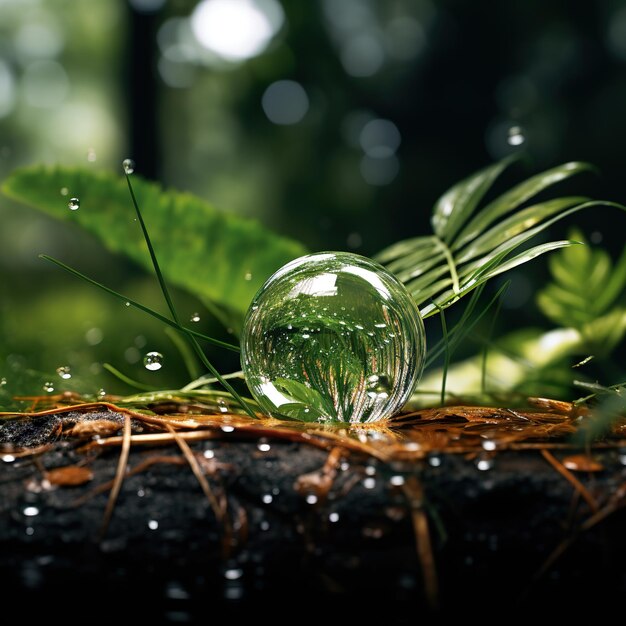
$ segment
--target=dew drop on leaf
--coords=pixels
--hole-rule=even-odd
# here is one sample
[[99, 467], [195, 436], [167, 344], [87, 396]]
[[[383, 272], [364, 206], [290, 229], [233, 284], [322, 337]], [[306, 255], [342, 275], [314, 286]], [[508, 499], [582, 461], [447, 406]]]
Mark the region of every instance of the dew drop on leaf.
[[46, 381], [43, 386], [43, 390], [48, 393], [52, 393], [54, 390], [54, 386], [52, 382], [48, 381]]
[[123, 160], [122, 164], [125, 174], [129, 175], [133, 173], [134, 173], [135, 165], [134, 161], [128, 158]]
[[79, 210], [80, 206], [80, 202], [79, 198], [75, 197], [72, 197], [68, 203], [68, 208], [73, 211]]
[[152, 351], [146, 354], [143, 359], [144, 367], [148, 370], [152, 371], [156, 371], [161, 369], [163, 364], [163, 356], [160, 352]]
[[195, 323], [199, 322], [201, 318], [200, 317], [199, 313], [195, 312], [191, 314], [190, 321], [194, 323]]
[[56, 373], [60, 376], [59, 377], [66, 380], [71, 378], [72, 377], [71, 370], [69, 366], [61, 366], [56, 369]]

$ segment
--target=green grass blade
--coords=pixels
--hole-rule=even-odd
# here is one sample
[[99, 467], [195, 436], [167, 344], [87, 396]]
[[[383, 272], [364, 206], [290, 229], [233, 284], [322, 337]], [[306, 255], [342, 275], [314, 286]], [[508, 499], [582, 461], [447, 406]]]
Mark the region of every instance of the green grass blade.
[[75, 276], [88, 283], [93, 285], [126, 303], [154, 317], [163, 323], [169, 326], [192, 334], [196, 337], [214, 345], [223, 348], [236, 352], [240, 352], [239, 346], [218, 340], [206, 335], [185, 327], [180, 326], [175, 322], [144, 305], [118, 292], [87, 276], [58, 260], [45, 254], [40, 254], [39, 258], [50, 262], [56, 265], [65, 271]]
[[145, 241], [151, 256], [151, 260], [164, 296], [171, 314], [177, 326], [188, 338], [192, 346], [203, 364], [219, 381], [222, 386], [233, 395], [233, 396], [251, 417], [255, 419], [256, 415], [246, 402], [230, 384], [227, 380], [223, 378], [219, 372], [207, 358], [198, 342], [192, 333], [185, 331], [179, 321], [178, 315], [171, 298], [166, 284], [160, 269], [159, 263], [153, 248], [150, 236], [147, 230], [133, 190], [129, 175], [125, 174], [134, 207], [140, 223]]
[[142, 391], [155, 391], [159, 390], [156, 387], [142, 383], [131, 378], [116, 368], [112, 365], [108, 363], [103, 363], [102, 367], [118, 379], [128, 385]]
[[441, 389], [441, 406], [445, 405], [446, 389], [447, 375], [450, 363], [451, 354], [450, 353], [450, 345], [448, 337], [447, 327], [444, 310], [442, 308], [435, 304], [440, 314], [444, 344], [445, 348], [444, 353], [444, 359], [442, 380]]

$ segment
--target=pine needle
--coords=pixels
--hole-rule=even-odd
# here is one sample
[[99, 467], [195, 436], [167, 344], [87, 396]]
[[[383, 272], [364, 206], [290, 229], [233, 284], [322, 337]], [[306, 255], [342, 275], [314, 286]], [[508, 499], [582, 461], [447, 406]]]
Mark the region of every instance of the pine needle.
[[124, 415], [124, 425], [122, 446], [114, 480], [105, 511], [103, 522], [100, 532], [99, 541], [103, 540], [108, 528], [124, 478], [127, 467], [130, 448], [131, 436], [131, 423], [129, 415]]

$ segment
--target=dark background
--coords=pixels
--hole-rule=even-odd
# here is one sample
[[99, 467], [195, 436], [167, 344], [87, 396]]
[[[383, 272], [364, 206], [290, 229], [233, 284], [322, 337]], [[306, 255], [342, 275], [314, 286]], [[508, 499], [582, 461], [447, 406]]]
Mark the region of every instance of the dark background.
[[[198, 2], [178, 0], [92, 0], [86, 4], [63, 0], [6, 1], [0, 7], [0, 175], [4, 178], [14, 167], [42, 162], [74, 164], [120, 171], [123, 158], [134, 157], [139, 174], [204, 197], [221, 209], [257, 219], [268, 227], [304, 242], [311, 250], [340, 249], [371, 255], [401, 238], [430, 232], [430, 207], [449, 186], [480, 168], [517, 150], [523, 157], [501, 180], [499, 190], [537, 172], [573, 159], [596, 164], [600, 175], [584, 174], [553, 193], [570, 192], [626, 203], [623, 159], [626, 135], [626, 2], [517, 2], [393, 0], [248, 1], [258, 11], [282, 11], [284, 19], [263, 50], [240, 61], [225, 60], [200, 43], [189, 24]], [[2, 199], [0, 203], [0, 374], [32, 369], [43, 376], [68, 363], [96, 388], [118, 385], [98, 364], [108, 360], [138, 378], [146, 375], [140, 363], [144, 346], [173, 351], [160, 327], [137, 312], [119, 310], [117, 304], [39, 261], [39, 252], [52, 253], [86, 272], [108, 266], [111, 285], [151, 304], [160, 301], [153, 278], [106, 252], [87, 236]], [[548, 274], [542, 259], [513, 274], [499, 331], [526, 324], [550, 325], [537, 312], [532, 295]], [[615, 257], [624, 245], [626, 219], [614, 209], [600, 208], [581, 213], [549, 234], [564, 239], [569, 225], [580, 225], [594, 244], [605, 246]], [[264, 94], [275, 82], [294, 81], [305, 91], [309, 106], [296, 124], [273, 124], [263, 105]], [[367, 120], [391, 121], [400, 136], [382, 133], [383, 152], [365, 154], [362, 132]], [[184, 372], [164, 367], [157, 385], [184, 382]], [[199, 306], [186, 294], [178, 294], [184, 311]]]

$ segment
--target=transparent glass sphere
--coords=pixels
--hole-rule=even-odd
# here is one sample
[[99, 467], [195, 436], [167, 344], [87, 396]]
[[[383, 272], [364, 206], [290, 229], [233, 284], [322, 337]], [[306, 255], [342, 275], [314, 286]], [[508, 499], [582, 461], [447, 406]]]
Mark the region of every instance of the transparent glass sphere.
[[312, 422], [372, 422], [387, 419], [400, 410], [409, 398], [421, 376], [425, 354], [425, 332], [418, 308], [405, 287], [381, 265], [360, 255], [342, 252], [322, 252], [298, 258], [282, 267], [267, 280], [253, 299], [244, 322], [241, 343], [241, 364], [248, 387], [264, 412], [275, 417], [289, 417]]

